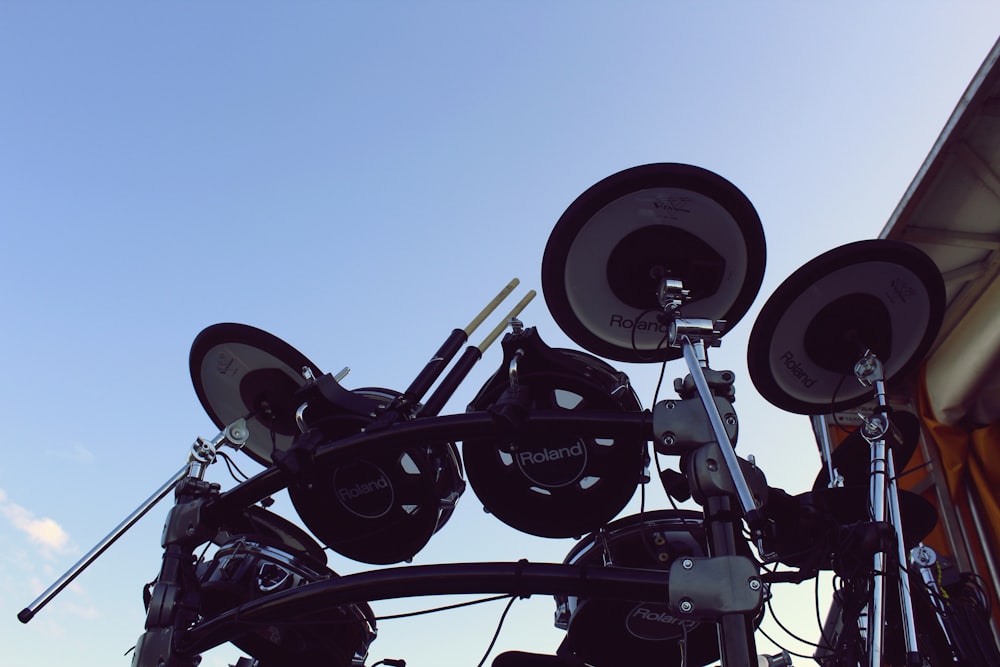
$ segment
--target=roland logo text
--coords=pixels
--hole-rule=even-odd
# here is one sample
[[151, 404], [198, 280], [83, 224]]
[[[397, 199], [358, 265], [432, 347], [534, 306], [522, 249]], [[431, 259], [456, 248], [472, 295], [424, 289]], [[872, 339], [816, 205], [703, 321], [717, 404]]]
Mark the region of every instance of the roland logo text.
[[650, 331], [665, 334], [669, 332], [669, 325], [655, 321], [641, 321], [637, 322], [633, 319], [629, 319], [620, 314], [612, 314], [608, 327], [615, 327], [623, 329], [634, 329], [637, 331]]
[[570, 457], [582, 456], [584, 451], [582, 442], [578, 442], [571, 446], [554, 449], [546, 448], [539, 452], [522, 451], [518, 453], [518, 458], [519, 462], [522, 466], [526, 465], [537, 464], [560, 460]]
[[359, 482], [349, 487], [343, 488], [339, 488], [337, 492], [342, 501], [346, 501], [359, 498], [375, 492], [389, 488], [389, 482], [384, 476], [369, 482]]
[[794, 356], [791, 351], [787, 351], [781, 356], [780, 361], [791, 374], [794, 377], [806, 388], [811, 388], [816, 382], [815, 378], [809, 376], [802, 367], [801, 363]]

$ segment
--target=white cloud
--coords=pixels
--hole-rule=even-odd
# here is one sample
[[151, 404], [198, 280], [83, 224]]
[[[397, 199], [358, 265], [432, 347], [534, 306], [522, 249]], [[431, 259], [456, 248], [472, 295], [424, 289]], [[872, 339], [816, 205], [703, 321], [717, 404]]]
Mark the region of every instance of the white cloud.
[[92, 605], [81, 605], [73, 603], [65, 603], [62, 608], [69, 614], [81, 618], [89, 620], [97, 619], [102, 617], [102, 615], [98, 609]]
[[58, 449], [52, 449], [46, 450], [45, 455], [48, 457], [80, 464], [91, 463], [95, 458], [94, 454], [84, 446], [78, 443], [70, 443]]
[[56, 521], [47, 517], [38, 518], [29, 510], [15, 503], [10, 502], [5, 491], [0, 488], [0, 515], [6, 518], [13, 527], [27, 535], [31, 543], [38, 547], [42, 555], [46, 557], [51, 557], [53, 553], [68, 551], [70, 546], [68, 535]]

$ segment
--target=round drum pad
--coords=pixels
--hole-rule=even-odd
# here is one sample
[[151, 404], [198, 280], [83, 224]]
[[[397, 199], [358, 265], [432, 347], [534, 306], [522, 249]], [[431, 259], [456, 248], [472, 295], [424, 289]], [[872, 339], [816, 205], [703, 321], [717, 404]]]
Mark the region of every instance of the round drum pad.
[[[465, 486], [457, 447], [451, 443], [410, 444], [404, 449], [371, 447], [366, 451], [319, 464], [306, 471], [289, 486], [289, 495], [300, 518], [318, 539], [335, 551], [351, 559], [372, 564], [391, 564], [411, 559], [449, 519]], [[359, 433], [370, 421], [358, 416], [346, 415], [323, 418], [304, 437], [319, 437], [327, 443]], [[359, 389], [354, 392], [389, 404], [398, 394], [381, 389]]]
[[[599, 528], [618, 514], [635, 492], [644, 464], [647, 442], [638, 438], [596, 438], [573, 433], [569, 425], [564, 433], [541, 435], [526, 429], [501, 429], [497, 437], [468, 439], [463, 442], [463, 456], [470, 485], [488, 512], [513, 528], [537, 536], [558, 538], [578, 536]], [[531, 328], [522, 335], [504, 340], [505, 351], [513, 353], [514, 348], [526, 352], [518, 363], [518, 400], [526, 410], [562, 410], [581, 413], [591, 410], [641, 412], [641, 407], [626, 378], [602, 361], [584, 353], [546, 348]], [[470, 410], [497, 410], [499, 404], [511, 399], [506, 363], [471, 402]], [[511, 354], [504, 354], [509, 365]]]
[[198, 398], [215, 425], [221, 430], [240, 418], [246, 418], [250, 436], [243, 450], [258, 463], [269, 467], [273, 451], [288, 451], [299, 432], [295, 419], [297, 407], [296, 393], [306, 382], [302, 374], [303, 368], [309, 367], [317, 378], [322, 372], [302, 354], [280, 339], [262, 330], [243, 324], [223, 323], [205, 328], [193, 342], [189, 361], [191, 376]]
[[[567, 635], [559, 650], [559, 655], [570, 655], [587, 664], [597, 667], [655, 664], [667, 667], [710, 664], [719, 658], [716, 623], [678, 619], [666, 603], [659, 601], [631, 602], [594, 598], [556, 597], [558, 626], [567, 630]], [[643, 513], [616, 520], [599, 533], [589, 535], [578, 543], [565, 559], [566, 563], [602, 567], [661, 569], [666, 573], [675, 560], [684, 556], [703, 557], [708, 555], [706, 532], [701, 513], [666, 510]], [[686, 662], [682, 661], [681, 643], [686, 636]]]
[[542, 286], [548, 308], [563, 331], [583, 348], [602, 357], [629, 362], [656, 362], [681, 357], [681, 351], [666, 344], [669, 327], [656, 316], [663, 311], [657, 295], [663, 278], [681, 280], [692, 301], [681, 309], [683, 317], [727, 321], [727, 330], [737, 323], [749, 308], [762, 282], [766, 254], [763, 230], [754, 206], [736, 186], [711, 171], [684, 164], [662, 163], [634, 167], [605, 178], [581, 194], [560, 217], [547, 242], [542, 263]]
[[756, 388], [765, 399], [783, 410], [800, 414], [827, 414], [854, 407], [871, 399], [874, 393], [854, 378], [854, 367], [868, 349], [881, 361], [886, 382], [921, 362], [940, 328], [944, 307], [944, 282], [935, 264], [922, 251], [906, 243], [881, 239], [856, 242], [829, 251], [809, 262], [789, 276], [765, 303], [751, 332], [747, 354], [749, 372]]

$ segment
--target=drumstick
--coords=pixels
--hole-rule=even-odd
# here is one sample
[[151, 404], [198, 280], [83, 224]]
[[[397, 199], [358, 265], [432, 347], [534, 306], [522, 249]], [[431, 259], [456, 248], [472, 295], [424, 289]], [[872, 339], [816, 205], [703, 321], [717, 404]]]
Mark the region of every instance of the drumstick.
[[523, 310], [536, 295], [535, 291], [531, 289], [521, 300], [502, 322], [501, 321], [479, 345], [478, 349], [481, 354], [490, 346], [511, 321], [514, 318], [523, 311]]
[[462, 344], [468, 340], [468, 336], [485, 320], [514, 289], [519, 283], [519, 279], [514, 278], [507, 285], [470, 323], [465, 329], [455, 329], [410, 385], [401, 398], [402, 406], [413, 406], [419, 401], [459, 351]]
[[500, 304], [514, 289], [519, 283], [519, 279], [515, 277], [508, 284], [463, 330], [467, 337], [472, 334], [475, 330]]
[[442, 381], [438, 387], [418, 413], [418, 417], [435, 416], [441, 410], [473, 367], [481, 358], [486, 349], [490, 346], [508, 325], [513, 318], [520, 314], [536, 295], [535, 291], [531, 289], [478, 346], [468, 346], [459, 359]]

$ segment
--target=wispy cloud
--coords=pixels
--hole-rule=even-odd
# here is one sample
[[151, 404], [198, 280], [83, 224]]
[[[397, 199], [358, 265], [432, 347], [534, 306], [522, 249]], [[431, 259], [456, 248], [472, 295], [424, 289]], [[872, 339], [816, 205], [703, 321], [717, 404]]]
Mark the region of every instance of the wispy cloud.
[[16, 529], [26, 534], [30, 542], [37, 547], [43, 556], [50, 557], [54, 554], [68, 551], [70, 547], [69, 536], [61, 526], [53, 519], [46, 517], [39, 518], [31, 511], [15, 503], [10, 501], [5, 491], [0, 487], [0, 516], [4, 517]]
[[66, 612], [77, 617], [89, 620], [100, 619], [102, 615], [99, 609], [93, 605], [89, 604], [83, 605], [72, 603], [66, 603], [63, 607]]
[[57, 449], [47, 449], [44, 454], [50, 458], [81, 464], [90, 463], [94, 461], [95, 457], [93, 453], [81, 444], [77, 443], [69, 443]]

